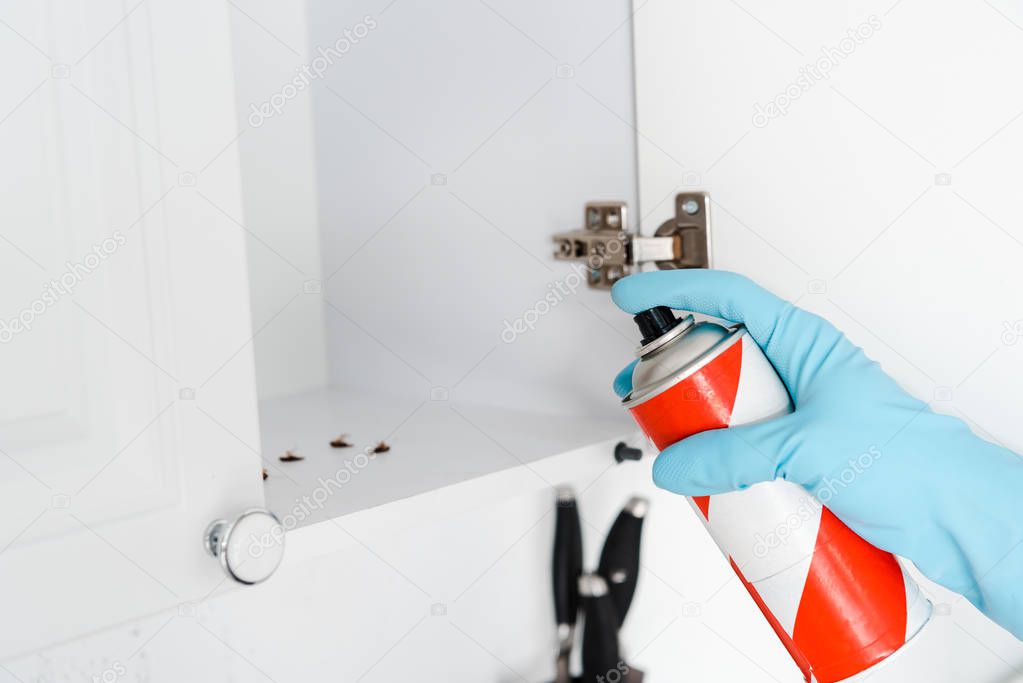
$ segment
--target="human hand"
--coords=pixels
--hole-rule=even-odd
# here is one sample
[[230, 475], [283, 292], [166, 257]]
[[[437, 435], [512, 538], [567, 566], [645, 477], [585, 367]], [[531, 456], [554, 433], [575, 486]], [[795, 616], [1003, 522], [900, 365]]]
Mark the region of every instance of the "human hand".
[[[958, 418], [934, 413], [927, 404], [911, 396], [828, 321], [782, 300], [739, 274], [707, 270], [677, 270], [635, 274], [616, 283], [611, 294], [618, 307], [632, 314], [660, 305], [743, 323], [777, 371], [794, 401], [794, 413], [765, 422], [700, 433], [664, 449], [653, 466], [656, 485], [687, 496], [722, 493], [780, 477], [803, 486], [860, 536], [883, 549], [912, 560], [927, 577], [963, 595], [994, 620], [1023, 640], [1023, 458], [978, 437]], [[614, 388], [619, 397], [631, 391], [632, 363], [615, 377]]]

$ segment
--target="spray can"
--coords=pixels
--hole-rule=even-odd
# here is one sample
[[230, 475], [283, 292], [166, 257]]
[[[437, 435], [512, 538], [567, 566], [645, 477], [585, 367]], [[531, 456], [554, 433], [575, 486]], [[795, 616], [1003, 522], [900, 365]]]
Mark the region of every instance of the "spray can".
[[[893, 555], [875, 547], [855, 534], [805, 489], [790, 482], [775, 479], [735, 492], [690, 498], [691, 503], [738, 576], [806, 678], [819, 683], [852, 682], [870, 675], [869, 670], [900, 648], [921, 629], [930, 617], [931, 605]], [[792, 412], [791, 399], [773, 367], [742, 325], [727, 327], [707, 322], [695, 323], [692, 315], [679, 319], [667, 307], [656, 307], [634, 317], [644, 337], [637, 353], [640, 359], [633, 372], [633, 390], [622, 402], [658, 450], [684, 438], [707, 430], [761, 421]]]

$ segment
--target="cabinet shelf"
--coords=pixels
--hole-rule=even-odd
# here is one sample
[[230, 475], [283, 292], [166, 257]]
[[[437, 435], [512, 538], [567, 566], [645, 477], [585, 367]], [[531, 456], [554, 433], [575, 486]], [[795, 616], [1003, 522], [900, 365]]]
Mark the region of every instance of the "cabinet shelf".
[[[514, 467], [527, 466], [540, 459], [635, 432], [635, 428], [628, 416], [601, 418], [534, 413], [457, 401], [434, 401], [334, 389], [303, 392], [260, 402], [262, 451], [268, 477], [265, 481], [267, 505], [289, 526], [300, 526], [322, 521]], [[329, 441], [346, 432], [352, 447], [332, 448]], [[391, 447], [387, 453], [365, 454], [380, 441], [386, 441]], [[305, 459], [281, 463], [278, 458], [290, 449]], [[612, 462], [610, 446], [606, 457]]]

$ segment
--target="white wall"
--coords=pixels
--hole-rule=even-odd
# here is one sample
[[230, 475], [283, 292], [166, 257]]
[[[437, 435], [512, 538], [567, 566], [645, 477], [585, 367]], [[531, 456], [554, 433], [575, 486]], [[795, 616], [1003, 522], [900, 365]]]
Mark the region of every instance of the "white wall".
[[583, 202], [594, 199], [635, 200], [635, 173], [632, 116], [631, 50], [627, 1], [593, 4], [461, 0], [441, 3], [311, 1], [310, 31], [313, 48], [330, 46], [369, 15], [377, 25], [313, 86], [331, 380], [337, 385], [399, 391], [427, 397], [431, 387], [446, 387], [454, 399], [565, 414], [622, 417], [607, 388], [614, 371], [629, 359], [635, 341], [627, 318], [614, 309], [605, 293], [577, 292], [538, 320], [535, 329], [509, 344], [501, 342], [504, 321], [521, 317], [572, 271], [551, 259], [553, 233], [581, 226]]

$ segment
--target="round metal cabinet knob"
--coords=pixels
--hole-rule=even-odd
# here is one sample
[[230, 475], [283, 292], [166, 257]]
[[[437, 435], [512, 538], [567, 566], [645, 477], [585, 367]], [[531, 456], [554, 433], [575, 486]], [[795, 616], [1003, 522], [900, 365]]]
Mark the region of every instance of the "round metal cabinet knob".
[[213, 521], [206, 530], [204, 537], [204, 545], [208, 553], [217, 558], [224, 572], [231, 578], [245, 585], [258, 584], [270, 577], [281, 563], [284, 550], [284, 530], [279, 520], [270, 512], [259, 509], [253, 509], [245, 512], [232, 522], [221, 519]]

